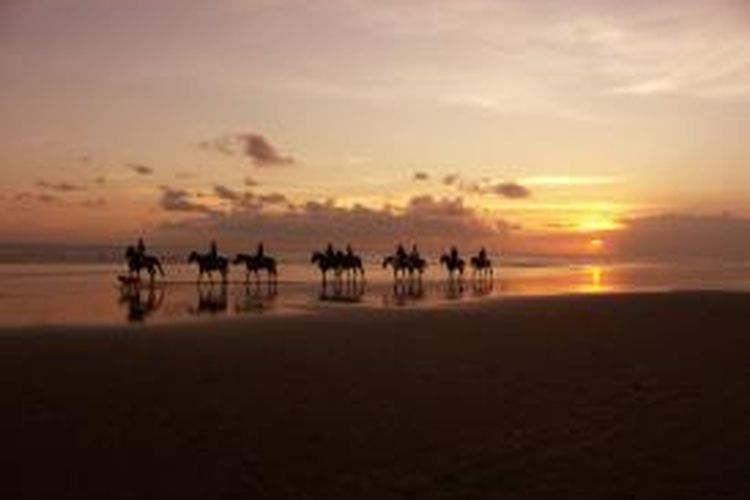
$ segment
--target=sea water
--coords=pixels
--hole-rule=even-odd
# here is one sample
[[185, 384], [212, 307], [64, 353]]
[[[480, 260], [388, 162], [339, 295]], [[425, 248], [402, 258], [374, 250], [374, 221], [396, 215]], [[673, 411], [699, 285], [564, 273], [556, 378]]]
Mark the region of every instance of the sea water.
[[654, 262], [619, 262], [606, 259], [550, 258], [523, 256], [505, 256], [497, 260], [493, 277], [473, 277], [468, 269], [463, 279], [450, 279], [436, 261], [431, 261], [423, 278], [394, 280], [391, 271], [382, 269], [380, 256], [370, 254], [364, 256], [366, 279], [336, 279], [331, 275], [323, 287], [320, 273], [310, 262], [307, 254], [279, 255], [279, 275], [277, 284], [269, 284], [265, 278], [247, 280], [243, 266], [233, 266], [225, 284], [216, 276], [197, 283], [197, 268], [175, 258], [165, 260], [166, 277], [158, 277], [152, 285], [145, 278], [140, 286], [122, 286], [116, 277], [127, 272], [118, 252], [113, 249], [37, 249], [33, 252], [22, 252], [15, 247], [0, 254], [0, 326], [37, 325], [72, 325], [174, 322], [202, 318], [272, 314], [306, 314], [340, 308], [434, 308], [486, 299], [507, 297], [684, 290], [750, 290], [750, 263], [741, 262], [727, 263], [700, 261], [674, 263]]

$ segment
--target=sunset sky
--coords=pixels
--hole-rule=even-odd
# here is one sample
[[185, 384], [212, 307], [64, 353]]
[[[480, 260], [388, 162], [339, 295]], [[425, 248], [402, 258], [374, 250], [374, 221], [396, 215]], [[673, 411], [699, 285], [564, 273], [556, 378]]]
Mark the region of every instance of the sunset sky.
[[3, 136], [0, 152], [0, 242], [122, 241], [143, 234], [155, 240], [199, 242], [213, 237], [238, 243], [264, 238], [280, 246], [317, 246], [331, 238], [354, 239], [378, 246], [397, 238], [441, 242], [477, 240], [495, 248], [568, 253], [606, 250], [608, 246], [666, 251], [661, 236], [688, 248], [722, 240], [726, 255], [750, 252], [750, 130], [750, 3], [745, 0], [456, 0], [204, 1], [190, 0], [7, 0], [0, 2], [0, 128]]

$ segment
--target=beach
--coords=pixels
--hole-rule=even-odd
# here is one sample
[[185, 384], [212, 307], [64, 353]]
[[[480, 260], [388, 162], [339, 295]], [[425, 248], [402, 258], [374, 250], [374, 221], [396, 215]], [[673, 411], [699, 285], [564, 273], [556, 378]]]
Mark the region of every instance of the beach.
[[1, 494], [5, 498], [308, 498], [318, 499], [457, 498], [749, 498], [750, 494], [750, 335], [750, 293], [664, 292], [490, 299], [436, 308], [360, 308], [321, 310], [311, 314], [253, 316], [148, 325], [10, 327], [0, 330], [0, 424], [3, 434]]

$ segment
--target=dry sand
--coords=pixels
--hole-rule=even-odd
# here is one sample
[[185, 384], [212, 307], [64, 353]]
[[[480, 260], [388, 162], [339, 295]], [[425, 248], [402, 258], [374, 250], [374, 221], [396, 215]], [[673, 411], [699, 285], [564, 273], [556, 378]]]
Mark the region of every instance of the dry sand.
[[451, 498], [750, 498], [750, 294], [684, 293], [494, 301], [443, 310], [333, 311], [314, 316], [264, 318], [160, 327], [95, 329], [37, 329], [0, 332], [1, 498], [181, 499], [196, 498], [305, 498], [328, 499]]

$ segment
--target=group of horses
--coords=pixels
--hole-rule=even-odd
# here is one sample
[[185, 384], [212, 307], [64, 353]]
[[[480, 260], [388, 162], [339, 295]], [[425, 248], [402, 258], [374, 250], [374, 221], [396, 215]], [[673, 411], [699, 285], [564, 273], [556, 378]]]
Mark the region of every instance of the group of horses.
[[[349, 246], [346, 251], [334, 250], [330, 244], [326, 250], [312, 252], [311, 263], [318, 266], [324, 285], [330, 272], [338, 280], [345, 279], [355, 281], [366, 276], [362, 258], [354, 253]], [[391, 267], [394, 279], [415, 278], [421, 279], [428, 265], [428, 261], [415, 251], [407, 253], [400, 247], [395, 253], [384, 258], [382, 262], [382, 268]], [[237, 254], [231, 264], [245, 266], [247, 282], [253, 276], [256, 281], [260, 280], [261, 273], [265, 272], [269, 283], [275, 283], [278, 275], [277, 260], [259, 251], [255, 254]], [[212, 281], [214, 272], [218, 273], [223, 281], [227, 281], [231, 260], [215, 252], [200, 253], [194, 251], [189, 254], [188, 262], [198, 265], [198, 282], [202, 281], [205, 276]], [[125, 253], [129, 272], [128, 280], [138, 280], [142, 271], [146, 271], [152, 282], [157, 275], [164, 276], [164, 270], [158, 258], [139, 251], [133, 246], [128, 246]], [[440, 255], [439, 263], [447, 269], [450, 279], [463, 276], [467, 264], [454, 246], [451, 251]], [[477, 255], [471, 257], [469, 261], [474, 277], [490, 277], [493, 273], [493, 264], [482, 249]]]

